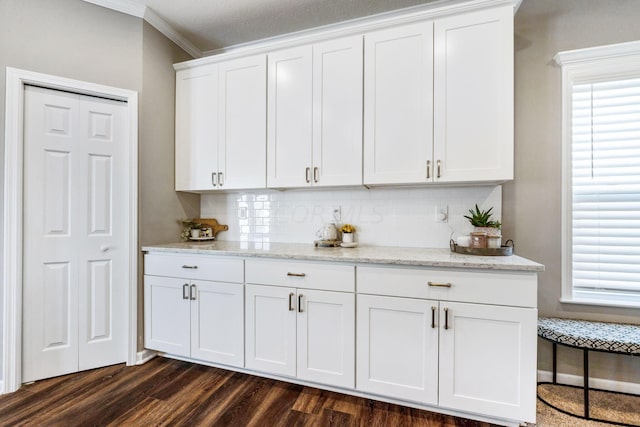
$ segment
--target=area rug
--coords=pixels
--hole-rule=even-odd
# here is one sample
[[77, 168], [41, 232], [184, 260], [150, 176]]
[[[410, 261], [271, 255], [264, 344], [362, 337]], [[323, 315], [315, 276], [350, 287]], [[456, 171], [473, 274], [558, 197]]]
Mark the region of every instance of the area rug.
[[[537, 390], [539, 399], [538, 404], [538, 426], [546, 427], [581, 426], [606, 426], [611, 424], [585, 420], [558, 412], [543, 403], [540, 399], [550, 403], [563, 411], [580, 416], [584, 414], [583, 397], [583, 389], [579, 387], [549, 384], [539, 384]], [[589, 394], [590, 408], [590, 417], [623, 425], [640, 426], [640, 396], [614, 393], [610, 392], [591, 390]]]

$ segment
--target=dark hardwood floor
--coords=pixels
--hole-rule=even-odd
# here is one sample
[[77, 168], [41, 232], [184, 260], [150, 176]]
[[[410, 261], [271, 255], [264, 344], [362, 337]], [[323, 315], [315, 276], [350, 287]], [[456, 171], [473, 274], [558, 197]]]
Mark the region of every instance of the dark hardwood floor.
[[488, 424], [326, 391], [165, 358], [156, 358], [141, 366], [129, 367], [118, 365], [41, 381], [24, 386], [17, 392], [0, 396], [0, 426], [146, 426], [169, 425], [200, 426], [453, 426], [490, 426]]

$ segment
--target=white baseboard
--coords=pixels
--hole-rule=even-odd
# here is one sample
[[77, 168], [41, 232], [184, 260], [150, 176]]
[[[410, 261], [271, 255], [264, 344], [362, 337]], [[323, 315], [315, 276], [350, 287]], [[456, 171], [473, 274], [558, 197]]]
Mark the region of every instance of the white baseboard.
[[142, 350], [144, 351], [137, 352], [136, 357], [136, 365], [141, 365], [147, 362], [157, 356], [157, 352], [152, 350], [146, 349]]
[[[590, 388], [602, 389], [603, 390], [620, 392], [632, 394], [640, 395], [640, 384], [636, 383], [624, 382], [591, 377], [589, 381]], [[580, 375], [557, 373], [557, 382], [563, 384], [583, 387], [583, 377]], [[538, 370], [537, 377], [539, 381], [551, 382], [553, 377], [551, 371], [546, 371]]]
[[4, 388], [4, 381], [2, 380], [0, 380], [0, 395], [5, 394], [6, 392]]

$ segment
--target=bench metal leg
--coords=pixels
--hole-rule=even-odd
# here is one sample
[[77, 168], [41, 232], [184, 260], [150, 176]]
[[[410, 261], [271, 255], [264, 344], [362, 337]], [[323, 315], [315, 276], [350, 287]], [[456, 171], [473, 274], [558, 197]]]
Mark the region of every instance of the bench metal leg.
[[553, 366], [553, 375], [552, 380], [553, 384], [557, 384], [557, 343], [553, 342], [552, 344], [553, 350], [552, 360]]
[[589, 419], [589, 363], [588, 350], [583, 348], [583, 362], [584, 374], [583, 372], [584, 378], [583, 380], [584, 384], [584, 415], [585, 419]]

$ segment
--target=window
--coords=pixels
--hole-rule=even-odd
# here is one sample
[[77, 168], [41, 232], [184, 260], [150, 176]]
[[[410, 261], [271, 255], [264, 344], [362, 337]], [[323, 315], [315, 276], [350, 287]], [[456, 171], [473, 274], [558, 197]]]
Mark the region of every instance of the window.
[[601, 305], [640, 306], [640, 42], [621, 44], [560, 53], [555, 58], [563, 70], [563, 271], [562, 301]]

